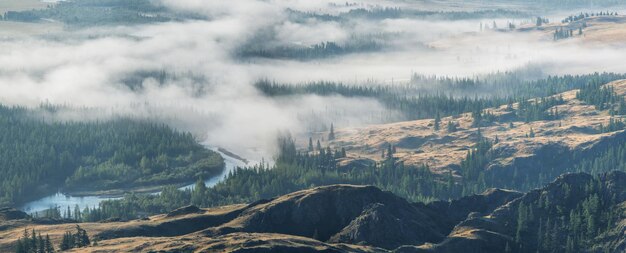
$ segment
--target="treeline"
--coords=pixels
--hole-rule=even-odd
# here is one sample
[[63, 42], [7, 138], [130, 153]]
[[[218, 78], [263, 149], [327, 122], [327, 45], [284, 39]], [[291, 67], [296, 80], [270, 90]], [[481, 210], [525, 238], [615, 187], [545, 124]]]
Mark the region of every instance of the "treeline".
[[458, 98], [451, 95], [440, 94], [421, 94], [414, 96], [408, 96], [403, 92], [407, 87], [373, 86], [350, 86], [339, 83], [327, 82], [319, 82], [302, 85], [294, 85], [273, 83], [266, 80], [261, 80], [255, 84], [258, 89], [266, 95], [271, 96], [279, 96], [302, 95], [312, 94], [324, 96], [339, 95], [346, 97], [365, 97], [375, 99], [379, 101], [389, 109], [399, 111], [403, 113], [407, 119], [413, 119], [434, 118], [438, 113], [442, 116], [456, 115], [465, 112], [479, 110], [500, 105], [507, 103], [508, 99], [496, 98], [464, 97]]
[[[374, 84], [370, 85], [350, 85], [333, 82], [317, 82], [302, 84], [282, 84], [266, 80], [259, 80], [255, 85], [263, 94], [273, 97], [313, 94], [323, 96], [339, 95], [346, 97], [362, 97], [376, 99], [388, 109], [401, 112], [407, 120], [441, 117], [468, 112], [480, 112], [487, 108], [514, 103], [519, 103], [520, 107], [517, 111], [517, 116], [522, 118], [526, 122], [553, 118], [553, 113], [545, 113], [546, 109], [563, 102], [561, 98], [548, 97], [565, 91], [584, 87], [588, 83], [607, 83], [612, 81], [626, 78], [626, 75], [610, 73], [597, 73], [586, 75], [578, 75], [552, 76], [542, 79], [529, 81], [522, 75], [513, 72], [495, 74], [473, 78], [460, 78], [414, 75], [409, 84], [393, 85]], [[528, 101], [536, 97], [545, 97], [536, 102]], [[496, 95], [488, 96], [482, 95], [482, 91], [489, 92]]]
[[322, 21], [347, 22], [351, 19], [357, 18], [378, 19], [390, 19], [409, 18], [455, 20], [474, 19], [497, 18], [527, 18], [533, 16], [528, 13], [515, 10], [501, 9], [480, 10], [472, 11], [434, 11], [410, 9], [405, 9], [397, 7], [376, 7], [372, 8], [357, 8], [334, 15], [330, 14], [321, 14], [314, 12], [305, 12], [287, 8], [286, 12], [289, 16], [290, 20], [297, 22], [304, 22], [308, 19], [313, 18]]
[[[44, 237], [34, 229], [30, 233], [26, 230], [21, 238], [17, 240], [15, 248], [15, 253], [56, 253], [55, 248], [50, 239], [49, 234]], [[76, 248], [86, 247], [91, 245], [91, 241], [87, 232], [78, 225], [76, 225], [76, 232], [66, 231], [59, 246], [59, 251], [64, 251]]]
[[622, 115], [626, 114], [626, 102], [623, 96], [619, 96], [614, 90], [613, 86], [608, 86], [601, 82], [593, 81], [583, 86], [576, 94], [576, 98], [596, 107], [597, 110], [606, 110], [608, 109], [611, 115]]
[[67, 25], [76, 26], [109, 25], [122, 24], [126, 25], [131, 24], [143, 24], [157, 22], [164, 22], [186, 18], [192, 18], [199, 19], [199, 16], [186, 13], [174, 13], [161, 5], [149, 0], [80, 0], [76, 1], [60, 1], [43, 9], [36, 9], [24, 11], [10, 11], [4, 14], [2, 18], [9, 21], [28, 22], [38, 22], [46, 19], [60, 21]]
[[17, 240], [15, 248], [15, 253], [54, 253], [55, 249], [50, 239], [49, 235], [42, 237], [41, 233], [37, 233], [34, 228], [29, 234], [29, 231], [25, 229], [22, 237]]
[[480, 19], [489, 18], [526, 18], [531, 16], [527, 13], [515, 10], [499, 9], [468, 11], [430, 11], [410, 9], [404, 9], [397, 7], [378, 7], [376, 8], [366, 9], [364, 8], [352, 9], [347, 12], [341, 13], [340, 12], [339, 17], [350, 18], [386, 19], [409, 18], [431, 18], [449, 20]]
[[373, 39], [360, 39], [356, 38], [350, 40], [346, 43], [341, 44], [334, 42], [323, 42], [309, 46], [280, 46], [269, 48], [259, 48], [244, 46], [238, 51], [236, 56], [242, 58], [256, 57], [274, 59], [286, 59], [307, 60], [325, 58], [349, 54], [356, 53], [381, 51], [384, 47], [383, 43]]
[[53, 122], [43, 121], [39, 115], [45, 110], [57, 110], [61, 108], [42, 108], [35, 110], [17, 107], [0, 106], [0, 158], [0, 174], [0, 205], [22, 202], [41, 195], [56, 192], [58, 188], [95, 190], [135, 186], [155, 185], [184, 182], [202, 177], [207, 178], [220, 172], [223, 167], [223, 161], [218, 154], [201, 146], [190, 133], [177, 132], [167, 126], [146, 121], [119, 118], [106, 121], [80, 122]]
[[557, 40], [566, 39], [572, 37], [574, 37], [575, 34], [579, 36], [583, 34], [583, 28], [586, 27], [586, 24], [583, 24], [583, 27], [580, 27], [578, 28], [576, 33], [574, 32], [575, 30], [567, 28], [568, 27], [562, 28], [564, 27], [558, 28], [556, 29], [553, 35], [553, 39], [556, 41]]
[[585, 19], [586, 18], [592, 17], [609, 16], [616, 16], [619, 14], [616, 12], [608, 12], [610, 11], [605, 12], [601, 11], [602, 12], [592, 13], [581, 13], [577, 15], [571, 15], [567, 17], [560, 22], [565, 23], [570, 23]]
[[617, 80], [626, 79], [626, 74], [610, 73], [596, 73], [580, 75], [568, 75], [539, 77], [543, 75], [541, 70], [530, 67], [522, 70], [510, 72], [500, 72], [478, 76], [471, 78], [461, 78], [441, 76], [427, 76], [416, 74], [413, 75], [410, 83], [404, 91], [408, 92], [412, 90], [409, 94], [429, 92], [449, 93], [454, 94], [458, 97], [468, 93], [472, 96], [507, 97], [524, 97], [531, 98], [548, 96], [574, 89], [578, 89], [590, 82], [606, 83]]
[[518, 119], [527, 123], [532, 121], [551, 120], [555, 120], [559, 118], [559, 114], [557, 105], [564, 104], [564, 100], [562, 96], [552, 96], [548, 97], [544, 97], [530, 100], [524, 99], [518, 101], [518, 108], [514, 111]]

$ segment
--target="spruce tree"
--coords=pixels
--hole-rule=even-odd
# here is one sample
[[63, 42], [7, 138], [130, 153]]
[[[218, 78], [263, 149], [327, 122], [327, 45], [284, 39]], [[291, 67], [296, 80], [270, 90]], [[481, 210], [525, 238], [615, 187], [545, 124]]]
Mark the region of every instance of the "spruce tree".
[[45, 252], [48, 253], [53, 253], [55, 251], [54, 248], [54, 247], [51, 242], [49, 235], [46, 235], [45, 244]]

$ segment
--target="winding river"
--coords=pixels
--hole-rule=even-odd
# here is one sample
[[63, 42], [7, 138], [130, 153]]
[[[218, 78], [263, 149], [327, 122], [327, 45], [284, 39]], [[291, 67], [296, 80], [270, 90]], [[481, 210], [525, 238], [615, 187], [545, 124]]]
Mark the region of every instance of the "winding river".
[[[33, 201], [27, 203], [20, 207], [20, 209], [28, 213], [34, 213], [46, 210], [47, 209], [55, 207], [59, 207], [65, 211], [68, 207], [73, 210], [76, 205], [83, 209], [86, 207], [97, 207], [101, 201], [119, 199], [122, 197], [92, 196], [83, 196], [77, 197], [62, 193], [61, 192]], [[214, 151], [219, 153], [224, 159], [225, 167], [221, 174], [205, 181], [206, 187], [212, 187], [226, 178], [230, 172], [234, 170], [237, 167], [241, 167], [246, 166], [246, 163], [233, 157], [229, 156], [215, 148], [210, 148]], [[195, 183], [187, 185], [178, 189], [184, 190], [189, 189], [193, 189]], [[159, 192], [155, 192], [157, 195]]]

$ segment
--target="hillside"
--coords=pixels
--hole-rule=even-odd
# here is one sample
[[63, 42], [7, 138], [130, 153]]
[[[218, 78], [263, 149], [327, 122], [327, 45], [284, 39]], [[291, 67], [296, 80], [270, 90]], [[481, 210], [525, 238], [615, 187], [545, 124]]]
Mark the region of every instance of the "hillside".
[[[247, 205], [236, 205], [205, 209], [185, 207], [164, 215], [153, 216], [148, 219], [125, 222], [85, 223], [79, 224], [98, 242], [98, 246], [84, 250], [101, 252], [166, 250], [170, 252], [176, 252], [182, 249], [201, 252], [265, 252], [261, 249], [285, 252], [384, 252], [403, 245], [418, 245], [428, 242], [439, 242], [452, 230], [452, 226], [463, 220], [470, 213], [488, 214], [497, 207], [521, 195], [517, 192], [494, 190], [450, 202], [437, 202], [426, 205], [419, 203], [411, 203], [388, 192], [369, 186], [335, 185], [305, 190]], [[74, 229], [75, 223], [48, 225], [51, 221], [44, 219], [28, 219], [12, 214], [13, 219], [4, 220], [0, 229], [0, 251], [5, 252], [10, 250], [16, 239], [22, 235], [25, 229], [34, 229], [39, 233], [49, 235], [54, 244], [58, 244], [65, 231]]]
[[[555, 113], [559, 115], [546, 120], [525, 121], [515, 114], [520, 107], [519, 103], [486, 109], [482, 114], [494, 118], [488, 122], [477, 126], [471, 112], [455, 116], [441, 118], [441, 130], [434, 130], [434, 119], [427, 119], [357, 128], [339, 129], [335, 131], [336, 139], [330, 143], [331, 147], [342, 147], [347, 150], [348, 158], [342, 161], [343, 166], [367, 160], [379, 162], [383, 160], [382, 154], [391, 144], [395, 149], [394, 157], [405, 164], [417, 166], [426, 165], [433, 172], [444, 175], [451, 172], [457, 178], [463, 175], [461, 163], [468, 158], [468, 152], [474, 148], [481, 139], [485, 138], [495, 143], [488, 150], [491, 159], [481, 168], [486, 175], [511, 175], [515, 173], [524, 174], [535, 177], [541, 173], [540, 169], [573, 167], [576, 160], [558, 159], [576, 154], [580, 157], [593, 153], [598, 154], [608, 147], [610, 143], [622, 143], [626, 136], [622, 129], [600, 130], [612, 121], [620, 120], [622, 116], [611, 114], [608, 108], [602, 110], [586, 101], [577, 98], [578, 89], [551, 96], [554, 98], [562, 98], [563, 102], [556, 102], [554, 106], [541, 107], [543, 113]], [[616, 81], [604, 86], [613, 88], [617, 98], [626, 95], [626, 81]], [[451, 132], [447, 127], [451, 123], [456, 125], [455, 131]], [[531, 103], [541, 103], [539, 99], [533, 99]]]
[[[144, 252], [151, 251], [174, 252], [411, 252], [542, 252], [561, 252], [572, 247], [597, 251], [608, 250], [613, 252], [624, 247], [622, 234], [624, 219], [623, 207], [626, 200], [626, 172], [612, 172], [595, 177], [582, 173], [564, 175], [545, 187], [523, 194], [516, 192], [492, 189], [482, 194], [470, 196], [449, 202], [443, 201], [428, 204], [410, 203], [392, 194], [370, 186], [336, 185], [313, 188], [246, 205], [236, 205], [204, 209], [185, 207], [168, 214], [153, 216], [148, 219], [125, 222], [80, 223], [98, 245], [69, 252]], [[65, 231], [74, 229], [75, 224], [44, 225], [45, 220], [24, 218], [14, 214], [0, 226], [0, 251], [7, 252], [26, 229], [32, 229], [49, 236], [56, 246]]]

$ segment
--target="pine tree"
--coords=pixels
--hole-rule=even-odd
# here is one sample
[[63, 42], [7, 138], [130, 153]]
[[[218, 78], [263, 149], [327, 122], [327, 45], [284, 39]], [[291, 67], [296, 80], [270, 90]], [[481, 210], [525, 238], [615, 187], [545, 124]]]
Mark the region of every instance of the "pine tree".
[[435, 118], [434, 121], [434, 129], [435, 131], [439, 131], [440, 130], [440, 126], [441, 120], [440, 115], [441, 114], [437, 113]]
[[516, 242], [521, 244], [523, 241], [523, 233], [525, 232], [528, 220], [528, 215], [527, 210], [523, 202], [521, 202], [518, 207], [518, 216], [517, 223], [516, 238]]
[[53, 253], [55, 251], [54, 248], [54, 247], [51, 242], [50, 239], [49, 235], [46, 235], [45, 244], [45, 252], [48, 253]]
[[30, 248], [31, 250], [36, 252], [38, 246], [36, 233], [35, 229], [32, 229], [30, 243]]
[[450, 133], [458, 131], [457, 130], [457, 124], [451, 121], [448, 121], [447, 127], [447, 131]]
[[27, 253], [27, 252], [24, 246], [21, 237], [16, 243], [15, 252], [18, 253]]
[[309, 138], [308, 151], [311, 152], [314, 150], [313, 144], [312, 137]]
[[331, 141], [335, 139], [334, 127], [333, 123], [331, 123], [330, 130], [328, 136], [328, 140]]
[[29, 239], [30, 237], [27, 229], [25, 229], [23, 234], [22, 241], [22, 248], [24, 252], [29, 252], [31, 248], [30, 245], [31, 245]]
[[45, 241], [39, 232], [37, 240], [37, 252], [40, 253], [45, 253]]
[[203, 203], [204, 198], [205, 200], [205, 195], [207, 188], [202, 178], [199, 178], [196, 182], [191, 194], [191, 204], [198, 206], [201, 206]]

